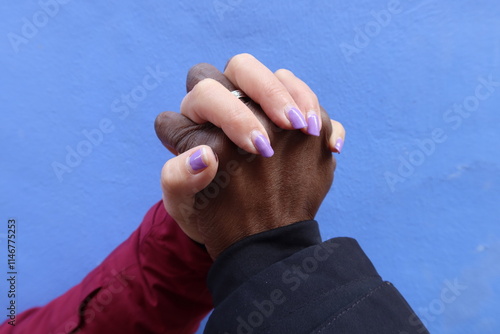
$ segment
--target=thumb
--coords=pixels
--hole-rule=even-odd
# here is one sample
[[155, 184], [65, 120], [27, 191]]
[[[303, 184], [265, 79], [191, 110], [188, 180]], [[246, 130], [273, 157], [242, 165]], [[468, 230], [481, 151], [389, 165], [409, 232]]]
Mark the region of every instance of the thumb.
[[218, 168], [218, 159], [210, 147], [205, 145], [200, 145], [189, 150], [171, 159], [165, 163], [161, 173], [161, 184], [163, 195], [163, 202], [166, 210], [179, 225], [184, 232], [192, 239], [198, 242], [202, 243], [202, 239], [197, 226], [196, 213], [194, 207], [196, 193], [207, 187], [214, 178]]
[[194, 130], [199, 129], [201, 126], [193, 122], [188, 118], [178, 113], [170, 111], [160, 113], [156, 118], [154, 125], [157, 136], [166, 148], [171, 152], [176, 155], [185, 151], [186, 151], [192, 147], [188, 147], [193, 144], [189, 139]]

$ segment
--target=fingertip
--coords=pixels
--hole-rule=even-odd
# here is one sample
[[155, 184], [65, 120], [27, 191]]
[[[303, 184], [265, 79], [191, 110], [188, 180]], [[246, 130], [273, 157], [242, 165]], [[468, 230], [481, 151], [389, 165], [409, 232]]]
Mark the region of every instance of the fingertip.
[[203, 148], [199, 148], [190, 155], [186, 160], [188, 164], [188, 168], [189, 172], [193, 174], [197, 174], [207, 167], [208, 167], [208, 165], [204, 160], [204, 150]]
[[339, 122], [332, 120], [330, 120], [332, 125], [332, 131], [331, 135], [329, 139], [329, 143], [330, 149], [332, 152], [340, 154], [344, 146], [345, 140], [345, 130], [342, 124]]
[[208, 146], [202, 145], [193, 148], [167, 161], [162, 169], [161, 176], [161, 183], [164, 193], [170, 195], [167, 197], [177, 197], [191, 196], [205, 187], [210, 183], [215, 176], [218, 166], [218, 162], [212, 149]]
[[285, 109], [285, 113], [291, 125], [294, 129], [299, 129], [306, 128], [308, 124], [307, 123], [303, 114], [297, 107], [293, 107], [287, 106]]
[[314, 136], [319, 136], [320, 134], [321, 127], [320, 116], [319, 118], [317, 112], [313, 111], [309, 111], [307, 115], [307, 133]]
[[189, 155], [186, 159], [187, 167], [189, 172], [194, 175], [202, 172], [209, 167], [216, 170], [218, 166], [218, 158], [214, 151], [210, 147], [205, 145], [201, 145], [189, 151]]
[[274, 151], [271, 145], [269, 139], [261, 132], [256, 130], [252, 132], [252, 140], [254, 144], [255, 148], [259, 154], [266, 158], [272, 157], [274, 155]]
[[334, 144], [333, 149], [334, 152], [340, 154], [343, 148], [344, 144], [344, 139], [340, 137], [336, 139]]

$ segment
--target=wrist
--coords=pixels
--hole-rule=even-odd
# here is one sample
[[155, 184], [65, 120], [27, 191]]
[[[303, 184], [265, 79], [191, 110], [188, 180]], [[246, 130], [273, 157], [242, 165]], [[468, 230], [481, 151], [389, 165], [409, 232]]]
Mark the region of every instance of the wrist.
[[[210, 225], [210, 226], [200, 224], [199, 226], [205, 226], [201, 232], [203, 236], [203, 241], [210, 256], [215, 260], [220, 254], [233, 245], [247, 238], [270, 231], [286, 227], [302, 221], [311, 221], [312, 217], [303, 217], [306, 215], [296, 215], [293, 217], [286, 218], [283, 216], [279, 216], [275, 213], [284, 211], [282, 210], [275, 210], [267, 214], [253, 208], [240, 210], [247, 213], [244, 219], [240, 216], [240, 220], [215, 219], [215, 221], [220, 222], [224, 221], [224, 226], [221, 224]], [[258, 217], [252, 214], [248, 217], [251, 212], [259, 212]], [[235, 215], [230, 215], [234, 217]]]

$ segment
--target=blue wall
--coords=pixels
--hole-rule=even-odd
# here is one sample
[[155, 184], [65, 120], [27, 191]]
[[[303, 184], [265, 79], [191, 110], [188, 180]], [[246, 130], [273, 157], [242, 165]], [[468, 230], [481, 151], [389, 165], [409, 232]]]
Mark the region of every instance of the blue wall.
[[[399, 0], [325, 1], [282, 1], [220, 0], [202, 2], [152, 1], [63, 1], [42, 11], [46, 1], [1, 2], [0, 7], [0, 70], [1, 220], [18, 219], [19, 303], [22, 309], [44, 304], [77, 283], [136, 228], [147, 208], [160, 198], [159, 170], [171, 155], [157, 142], [152, 125], [157, 112], [177, 109], [183, 96], [186, 71], [196, 62], [208, 62], [222, 68], [230, 55], [249, 51], [272, 69], [290, 68], [313, 88], [328, 111], [345, 125], [348, 135], [343, 154], [339, 157], [335, 183], [318, 215], [324, 237], [349, 236], [357, 238], [384, 278], [394, 283], [434, 333], [499, 333], [500, 287], [500, 135], [500, 3], [492, 0], [473, 1]], [[101, 127], [107, 132], [92, 147], [84, 147], [85, 132]], [[142, 80], [151, 71], [165, 72], [158, 77], [158, 88], [141, 90]], [[79, 148], [89, 155], [65, 162], [67, 151]], [[66, 164], [69, 170], [56, 175], [53, 162]], [[4, 254], [6, 229], [2, 226], [0, 248]], [[124, 96], [136, 91], [132, 101], [123, 102]], [[5, 293], [0, 291], [2, 305], [6, 303]]]

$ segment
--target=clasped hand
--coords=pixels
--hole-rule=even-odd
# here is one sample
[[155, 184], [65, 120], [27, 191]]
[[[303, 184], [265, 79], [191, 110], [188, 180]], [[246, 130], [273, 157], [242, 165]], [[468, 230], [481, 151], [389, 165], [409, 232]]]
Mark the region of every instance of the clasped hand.
[[[210, 64], [198, 64], [189, 71], [187, 79], [187, 94], [181, 104], [181, 114], [166, 111], [157, 117], [155, 127], [158, 137], [166, 147], [178, 156], [166, 162], [162, 170], [161, 181], [165, 208], [190, 238], [205, 245], [214, 260], [221, 252], [234, 243], [248, 236], [304, 220], [313, 219], [332, 183], [335, 161], [330, 152], [341, 153], [345, 132], [341, 124], [330, 119], [319, 103], [317, 97], [307, 85], [288, 70], [279, 70], [273, 73], [250, 54], [241, 54], [230, 59], [223, 74]], [[236, 89], [243, 91], [251, 100], [243, 101], [230, 92]]]

